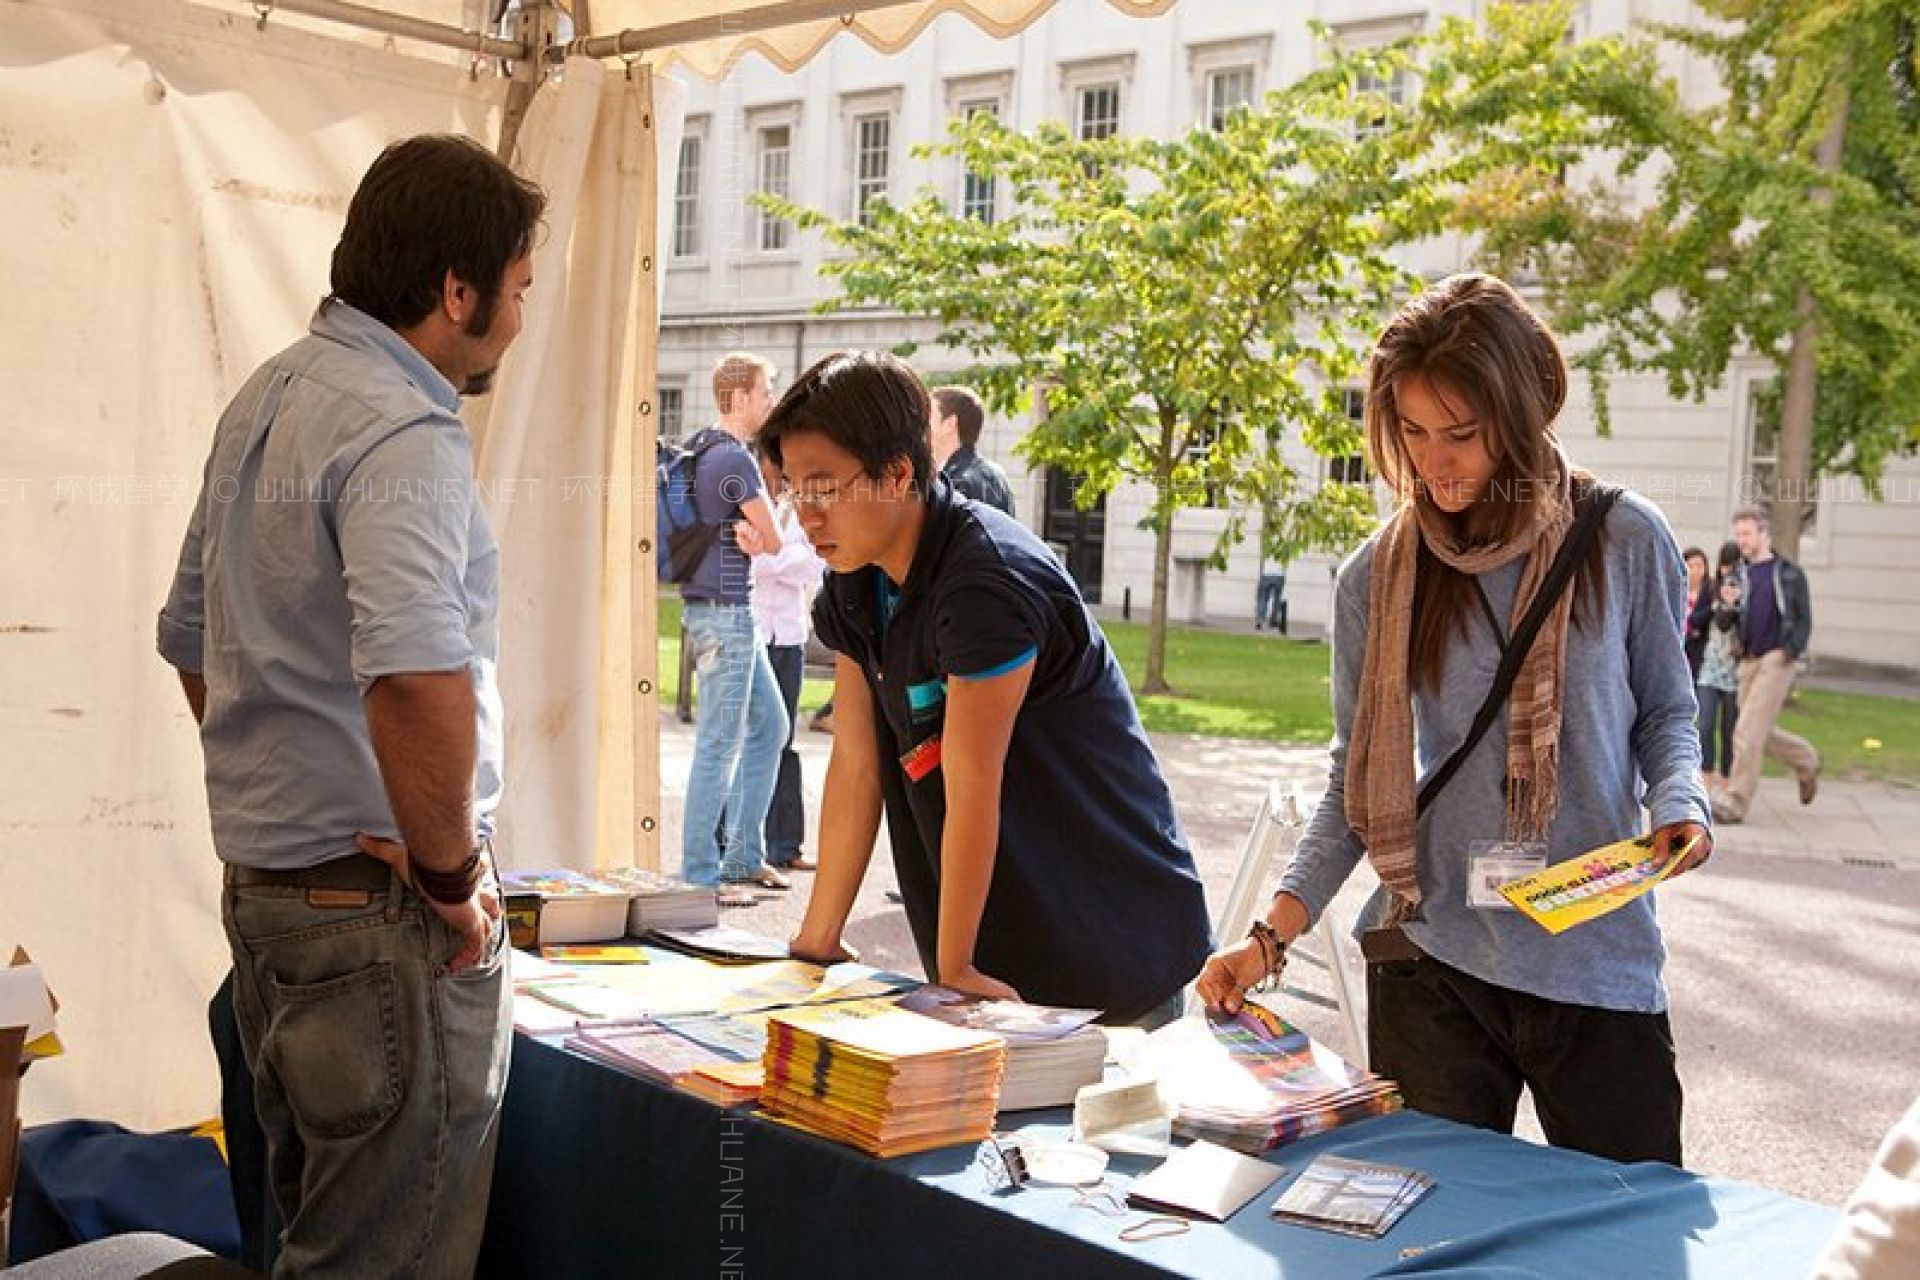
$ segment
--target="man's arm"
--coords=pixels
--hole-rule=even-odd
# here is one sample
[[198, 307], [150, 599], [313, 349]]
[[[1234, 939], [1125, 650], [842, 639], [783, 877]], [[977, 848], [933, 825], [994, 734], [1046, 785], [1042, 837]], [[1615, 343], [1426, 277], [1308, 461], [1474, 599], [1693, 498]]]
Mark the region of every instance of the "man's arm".
[[881, 813], [880, 765], [871, 694], [860, 666], [843, 654], [836, 657], [833, 743], [820, 811], [819, 866], [800, 930], [789, 945], [795, 957], [824, 963], [852, 957], [842, 943], [842, 933], [867, 870], [878, 833]]
[[364, 702], [373, 748], [409, 860], [432, 871], [457, 871], [474, 850], [475, 836], [471, 794], [476, 763], [476, 710], [471, 671], [394, 674], [378, 678], [368, 690]]
[[774, 518], [770, 504], [763, 493], [748, 499], [741, 504], [742, 522], [752, 533], [746, 534], [736, 524], [736, 541], [741, 550], [752, 556], [774, 555], [781, 550], [784, 543]]
[[950, 678], [942, 751], [946, 807], [940, 855], [941, 879], [937, 953], [938, 981], [943, 985], [996, 998], [1019, 999], [1015, 989], [976, 968], [974, 954], [998, 850], [1003, 772], [1014, 724], [1031, 683], [1034, 665], [1031, 659], [1012, 671], [981, 680]]

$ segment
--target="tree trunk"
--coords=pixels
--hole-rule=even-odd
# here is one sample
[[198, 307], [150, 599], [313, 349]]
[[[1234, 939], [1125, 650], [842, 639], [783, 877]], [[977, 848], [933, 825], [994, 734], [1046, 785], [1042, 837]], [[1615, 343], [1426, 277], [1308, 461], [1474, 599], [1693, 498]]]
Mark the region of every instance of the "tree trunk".
[[1169, 407], [1163, 404], [1158, 411], [1161, 433], [1158, 457], [1155, 464], [1156, 482], [1156, 509], [1154, 568], [1147, 662], [1141, 692], [1147, 696], [1173, 692], [1165, 677], [1165, 646], [1170, 565], [1174, 517], [1178, 506], [1171, 503], [1169, 495], [1174, 464], [1177, 420]]
[[1165, 649], [1172, 535], [1172, 521], [1168, 518], [1156, 529], [1149, 642], [1146, 667], [1141, 692], [1150, 695], [1171, 693], [1171, 687], [1165, 679]]
[[[1770, 522], [1773, 546], [1780, 555], [1795, 560], [1799, 559], [1804, 510], [1813, 492], [1811, 469], [1816, 401], [1818, 320], [1816, 303], [1811, 290], [1803, 287], [1796, 301], [1797, 323], [1787, 361]], [[1816, 153], [1816, 163], [1822, 171], [1836, 172], [1841, 168], [1849, 105], [1844, 94]], [[1814, 202], [1823, 207], [1831, 203], [1832, 191], [1824, 187], [1814, 193]]]

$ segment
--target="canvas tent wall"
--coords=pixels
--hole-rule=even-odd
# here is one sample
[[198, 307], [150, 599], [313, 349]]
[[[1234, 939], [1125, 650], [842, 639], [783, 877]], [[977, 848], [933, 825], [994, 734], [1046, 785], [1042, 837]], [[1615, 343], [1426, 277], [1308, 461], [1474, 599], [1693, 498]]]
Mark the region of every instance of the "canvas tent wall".
[[[218, 1088], [204, 1027], [205, 1003], [227, 965], [195, 731], [174, 678], [153, 652], [153, 629], [219, 409], [257, 363], [299, 335], [326, 285], [326, 263], [351, 191], [373, 155], [391, 139], [432, 130], [497, 140], [511, 89], [491, 60], [294, 12], [353, 7], [313, 0], [254, 5], [235, 0], [0, 0], [0, 278], [7, 281], [0, 360], [0, 717], [0, 942], [25, 941], [57, 987], [69, 1055], [36, 1070], [23, 1093], [27, 1120], [90, 1114], [150, 1128], [212, 1115]], [[593, 30], [608, 33], [535, 94], [511, 159], [553, 195], [529, 321], [491, 399], [471, 405], [483, 489], [503, 544], [503, 688], [508, 710], [508, 788], [500, 846], [514, 866], [656, 858], [659, 832], [650, 462], [660, 200], [654, 181], [676, 151], [680, 95], [656, 67], [716, 74], [750, 50], [791, 68], [840, 31], [895, 49], [947, 11], [1009, 33], [1047, 7], [1047, 0], [987, 0], [902, 5], [591, 0]], [[370, 9], [455, 33], [491, 0], [392, 0]], [[1129, 13], [1159, 13], [1172, 0], [1111, 0]]]

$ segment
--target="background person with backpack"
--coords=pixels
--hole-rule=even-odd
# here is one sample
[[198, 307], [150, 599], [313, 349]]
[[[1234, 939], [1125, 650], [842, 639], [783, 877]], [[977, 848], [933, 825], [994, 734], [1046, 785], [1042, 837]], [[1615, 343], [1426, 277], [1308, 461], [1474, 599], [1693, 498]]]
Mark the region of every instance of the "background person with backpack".
[[1552, 429], [1567, 395], [1567, 369], [1555, 337], [1506, 284], [1483, 275], [1458, 275], [1413, 298], [1387, 326], [1372, 357], [1364, 413], [1371, 462], [1400, 499], [1394, 517], [1347, 561], [1338, 575], [1333, 633], [1335, 733], [1327, 789], [1262, 921], [1209, 961], [1196, 986], [1209, 1006], [1238, 1009], [1246, 989], [1279, 970], [1288, 944], [1324, 910], [1364, 853], [1382, 880], [1365, 916], [1371, 1068], [1398, 1082], [1409, 1107], [1461, 1123], [1510, 1132], [1522, 1088], [1529, 1090], [1549, 1142], [1617, 1160], [1681, 1162], [1682, 1095], [1661, 972], [1665, 951], [1650, 895], [1559, 935], [1551, 935], [1488, 888], [1642, 832], [1642, 798], [1651, 812], [1655, 855], [1689, 871], [1711, 852], [1689, 667], [1680, 641], [1686, 588], [1679, 549], [1655, 505], [1574, 471]]
[[680, 584], [686, 641], [693, 653], [699, 681], [694, 748], [683, 813], [681, 875], [691, 883], [717, 887], [722, 905], [751, 905], [748, 885], [785, 890], [789, 880], [767, 864], [764, 833], [781, 749], [788, 736], [787, 711], [765, 648], [759, 641], [751, 607], [750, 555], [778, 553], [783, 544], [756, 462], [746, 447], [769, 414], [774, 365], [755, 354], [731, 353], [715, 365], [713, 387], [720, 416], [716, 425], [697, 433], [661, 465], [658, 539], [665, 579]]

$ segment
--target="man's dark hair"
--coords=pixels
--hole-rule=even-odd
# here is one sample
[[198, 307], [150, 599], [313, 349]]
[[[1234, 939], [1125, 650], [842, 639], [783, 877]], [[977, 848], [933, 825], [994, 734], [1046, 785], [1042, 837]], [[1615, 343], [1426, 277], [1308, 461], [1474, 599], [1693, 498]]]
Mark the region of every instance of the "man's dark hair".
[[968, 388], [957, 386], [943, 386], [933, 390], [931, 394], [941, 417], [955, 416], [958, 437], [961, 445], [970, 448], [975, 447], [982, 432], [984, 421], [984, 409], [978, 395]]
[[905, 362], [883, 351], [836, 352], [813, 365], [785, 392], [757, 437], [776, 465], [783, 466], [783, 437], [815, 431], [858, 459], [866, 476], [878, 479], [893, 460], [904, 457], [912, 464], [914, 489], [923, 494], [933, 472], [927, 428], [930, 400], [921, 380]]
[[529, 253], [546, 203], [544, 193], [474, 141], [453, 135], [424, 135], [389, 145], [371, 165], [350, 202], [346, 223], [331, 259], [332, 294], [394, 330], [418, 325], [439, 304], [447, 272], [475, 289], [481, 297], [481, 314], [490, 317], [508, 265]]

